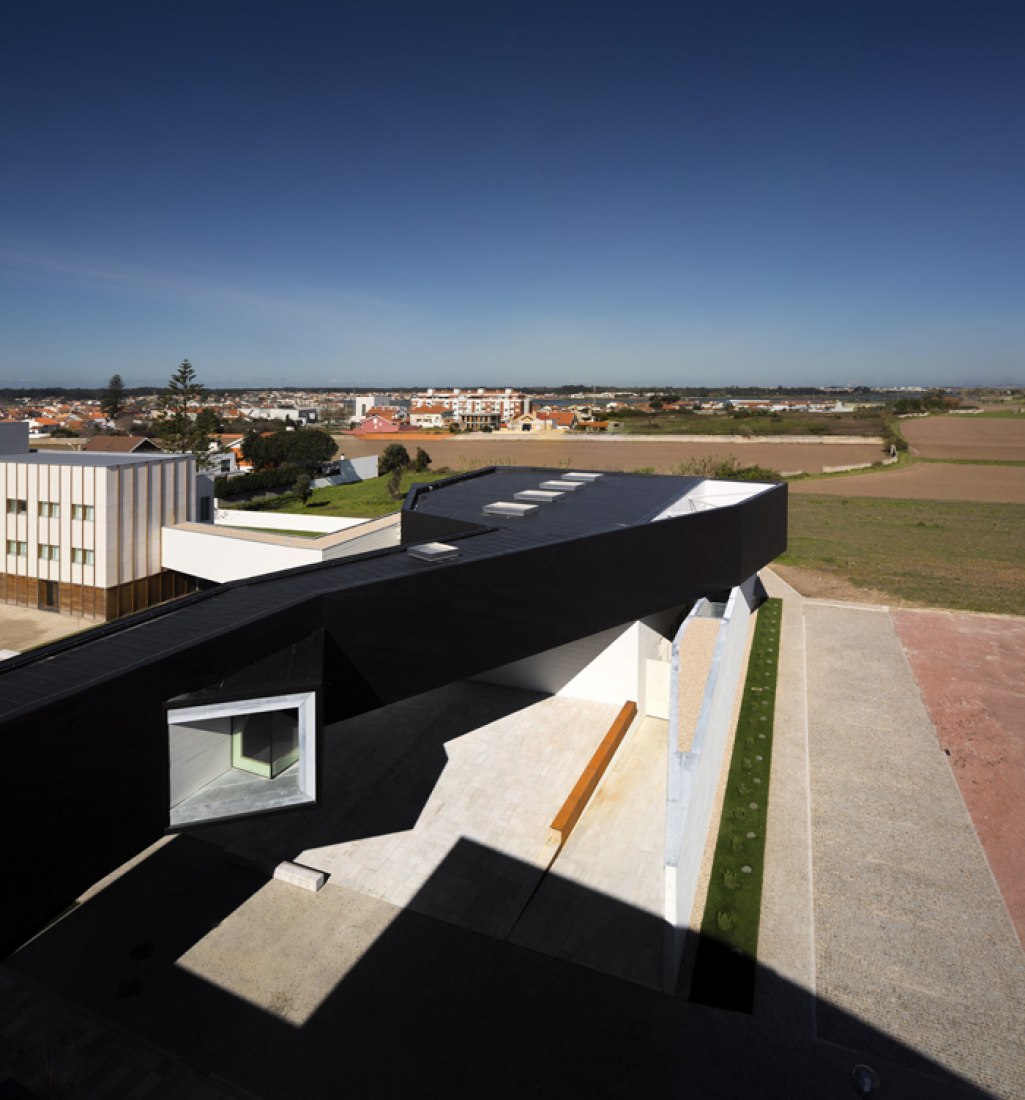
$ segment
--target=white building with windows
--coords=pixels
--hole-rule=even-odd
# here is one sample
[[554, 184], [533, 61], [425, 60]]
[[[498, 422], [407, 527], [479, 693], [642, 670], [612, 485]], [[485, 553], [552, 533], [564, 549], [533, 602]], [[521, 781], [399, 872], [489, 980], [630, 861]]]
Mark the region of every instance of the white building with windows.
[[507, 387], [503, 390], [469, 389], [465, 390], [456, 388], [450, 391], [429, 389], [414, 396], [411, 402], [411, 416], [423, 407], [440, 407], [449, 410], [464, 430], [495, 429], [530, 411], [531, 397]]
[[210, 508], [210, 497], [199, 498], [194, 459], [191, 455], [29, 452], [27, 426], [3, 424], [0, 433], [0, 545], [4, 550], [0, 569], [0, 601], [105, 620], [138, 610], [191, 590], [195, 581], [161, 567], [161, 527], [202, 517]]

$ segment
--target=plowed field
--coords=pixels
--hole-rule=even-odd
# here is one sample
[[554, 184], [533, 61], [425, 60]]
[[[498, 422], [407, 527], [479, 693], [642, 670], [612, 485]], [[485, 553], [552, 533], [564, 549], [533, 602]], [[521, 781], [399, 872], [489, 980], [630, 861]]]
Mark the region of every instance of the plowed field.
[[798, 481], [790, 484], [790, 492], [796, 494], [860, 497], [888, 499], [955, 500], [1025, 504], [1025, 467], [980, 466], [937, 463], [917, 463], [906, 468], [811, 481]]
[[998, 461], [1025, 461], [1025, 419], [995, 419], [956, 415], [947, 415], [901, 420], [901, 429], [913, 453], [922, 457], [943, 459], [958, 458]]
[[433, 467], [447, 466], [457, 469], [496, 464], [548, 466], [579, 466], [586, 469], [630, 471], [651, 467], [658, 473], [671, 473], [674, 465], [693, 457], [712, 454], [723, 456], [732, 455], [744, 465], [758, 465], [779, 471], [821, 472], [823, 467], [876, 462], [885, 457], [879, 446], [868, 444], [835, 444], [694, 443], [683, 439], [644, 441], [625, 438], [561, 437], [553, 439], [523, 438], [497, 435], [491, 438], [430, 437], [408, 438], [403, 435], [387, 435], [377, 439], [337, 436], [341, 451], [351, 458], [378, 453], [391, 442], [401, 442], [412, 454], [419, 445], [431, 455]]

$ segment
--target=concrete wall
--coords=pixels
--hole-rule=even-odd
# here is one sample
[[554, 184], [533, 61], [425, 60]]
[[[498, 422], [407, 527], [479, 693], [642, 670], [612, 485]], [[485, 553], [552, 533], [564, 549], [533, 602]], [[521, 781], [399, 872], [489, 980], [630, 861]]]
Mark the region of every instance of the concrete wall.
[[339, 460], [340, 468], [339, 474], [328, 477], [315, 479], [311, 484], [316, 488], [346, 484], [378, 477], [376, 454], [351, 459], [343, 458]]
[[[347, 520], [345, 529], [319, 538], [292, 537], [268, 531], [247, 532], [227, 526], [202, 524], [187, 524], [164, 528], [162, 534], [162, 562], [165, 569], [218, 583], [241, 579], [398, 546], [400, 538], [399, 516], [396, 514], [372, 520]], [[242, 516], [260, 517], [261, 513], [241, 512]], [[302, 517], [282, 516], [283, 521]]]
[[169, 725], [170, 803], [173, 806], [205, 786], [231, 768], [231, 717], [218, 718]]
[[731, 730], [732, 713], [743, 672], [747, 638], [757, 578], [753, 576], [732, 591], [720, 627], [690, 752], [679, 753], [679, 714], [678, 697], [680, 644], [690, 623], [703, 614], [704, 608], [700, 602], [682, 625], [673, 643], [672, 697], [669, 735], [665, 864], [665, 914], [667, 934], [664, 955], [664, 979], [667, 992], [675, 988], [686, 935], [694, 904], [703, 853], [710, 828], [720, 774], [725, 764], [725, 752]]
[[664, 666], [663, 670], [656, 667], [653, 675], [658, 676], [661, 671], [668, 677], [669, 662], [660, 660], [669, 647], [663, 632], [679, 612], [674, 609], [660, 615], [591, 635], [573, 643], [548, 650], [526, 659], [488, 671], [474, 678], [483, 681], [535, 691], [620, 705], [627, 700], [637, 701], [640, 714], [646, 713], [648, 683], [651, 665]]
[[366, 523], [366, 518], [340, 517], [325, 517], [219, 508], [214, 511], [214, 523], [218, 526], [279, 531], [307, 531], [313, 533], [332, 533]]
[[204, 531], [180, 527], [165, 527], [162, 533], [162, 559], [165, 567], [187, 575], [221, 583], [264, 574], [322, 561], [323, 553], [312, 545], [305, 547], [291, 544], [300, 540], [277, 543], [221, 536], [214, 527]]

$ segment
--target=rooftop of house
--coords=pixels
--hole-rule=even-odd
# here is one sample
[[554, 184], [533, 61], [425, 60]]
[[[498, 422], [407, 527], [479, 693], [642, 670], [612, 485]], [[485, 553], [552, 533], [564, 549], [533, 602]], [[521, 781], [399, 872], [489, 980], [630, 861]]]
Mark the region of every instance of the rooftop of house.
[[31, 465], [91, 467], [111, 467], [137, 464], [141, 462], [162, 462], [182, 459], [192, 456], [168, 453], [129, 453], [49, 451], [23, 453], [0, 454], [0, 461]]
[[154, 453], [162, 452], [160, 446], [146, 436], [111, 436], [97, 435], [88, 440], [84, 449], [87, 452], [133, 453], [143, 451]]

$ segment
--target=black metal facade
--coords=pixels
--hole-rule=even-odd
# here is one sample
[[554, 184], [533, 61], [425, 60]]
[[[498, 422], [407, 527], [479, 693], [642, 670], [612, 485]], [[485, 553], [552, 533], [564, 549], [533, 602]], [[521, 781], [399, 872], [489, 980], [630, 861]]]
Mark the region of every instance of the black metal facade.
[[461, 557], [436, 565], [415, 562], [400, 548], [221, 586], [0, 664], [0, 729], [9, 784], [0, 808], [7, 899], [0, 918], [0, 941], [9, 951], [69, 904], [81, 891], [161, 836], [169, 821], [166, 704], [317, 689], [322, 722], [329, 723], [730, 588], [746, 579], [786, 549], [787, 487], [774, 485], [738, 504], [651, 523], [652, 517], [699, 479], [609, 475], [541, 515], [499, 523], [478, 513], [480, 498], [561, 473], [550, 470], [500, 470], [409, 495], [403, 510], [403, 545], [443, 536], [460, 548]]

